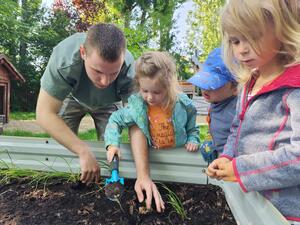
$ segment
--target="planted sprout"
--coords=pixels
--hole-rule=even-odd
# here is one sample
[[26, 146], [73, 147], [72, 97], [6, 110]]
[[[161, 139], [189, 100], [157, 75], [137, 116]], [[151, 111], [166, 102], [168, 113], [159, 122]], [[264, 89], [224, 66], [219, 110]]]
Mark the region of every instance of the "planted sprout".
[[[3, 160], [0, 161], [0, 166], [4, 169], [0, 169], [0, 177], [1, 175], [0, 183], [6, 183], [10, 182], [10, 180], [22, 177], [30, 178], [31, 180], [30, 184], [35, 184], [36, 188], [40, 183], [43, 183], [45, 187], [49, 179], [57, 178], [64, 181], [70, 182], [74, 182], [79, 179], [79, 174], [73, 172], [71, 169], [70, 163], [68, 161], [61, 157], [66, 163], [69, 167], [70, 173], [57, 171], [53, 167], [48, 165], [43, 162], [39, 161], [42, 164], [52, 171], [52, 172], [35, 171], [30, 169], [21, 169], [17, 167], [13, 164], [13, 161], [8, 151], [4, 150], [0, 152], [0, 153], [4, 153], [8, 155], [11, 161], [10, 163], [7, 163]], [[53, 163], [54, 163], [56, 159], [55, 159]]]
[[167, 191], [167, 195], [168, 199], [167, 203], [169, 203], [172, 207], [174, 209], [173, 212], [175, 212], [179, 215], [182, 220], [188, 219], [188, 218], [182, 203], [178, 196], [170, 189], [164, 184], [161, 184], [163, 188]]

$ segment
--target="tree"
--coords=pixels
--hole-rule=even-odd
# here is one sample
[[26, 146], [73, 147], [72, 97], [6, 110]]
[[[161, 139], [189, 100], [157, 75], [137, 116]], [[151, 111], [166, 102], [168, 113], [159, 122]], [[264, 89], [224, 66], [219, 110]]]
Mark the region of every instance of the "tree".
[[[8, 57], [20, 72], [26, 78], [26, 83], [12, 82], [12, 111], [33, 111], [35, 108], [36, 101], [40, 85], [40, 79], [45, 69], [53, 47], [65, 38], [77, 31], [86, 31], [90, 25], [100, 22], [110, 22], [114, 23], [124, 31], [128, 44], [128, 48], [133, 54], [135, 58], [139, 57], [143, 52], [152, 49], [171, 51], [171, 48], [174, 44], [173, 40], [174, 34], [170, 33], [174, 23], [173, 16], [174, 12], [184, 0], [71, 0], [56, 0], [55, 6], [51, 10], [40, 7], [42, 0], [0, 0], [0, 51], [8, 56]], [[188, 73], [188, 68], [184, 58], [173, 52], [173, 55], [178, 59], [181, 76], [186, 77]]]
[[20, 11], [18, 6], [17, 1], [7, 0], [0, 0], [0, 34], [1, 32], [0, 39], [0, 51], [8, 56], [12, 62], [13, 63], [17, 62], [16, 61], [16, 56], [17, 48], [16, 50], [17, 41], [17, 37], [21, 35], [23, 33], [21, 33], [19, 28], [22, 24], [17, 19], [20, 15]]
[[197, 50], [201, 50], [202, 54], [201, 53], [200, 59], [203, 61], [207, 56], [210, 51], [221, 44], [220, 31], [220, 24], [219, 26], [220, 18], [220, 9], [224, 4], [226, 0], [211, 0], [207, 1], [197, 0], [192, 0], [195, 4], [195, 10], [192, 12], [190, 12], [190, 18], [188, 21], [190, 27], [188, 37], [189, 47], [192, 51]]
[[39, 87], [40, 78], [45, 68], [53, 47], [61, 40], [70, 35], [76, 29], [66, 29], [70, 24], [68, 16], [58, 11], [51, 13], [46, 9], [41, 7], [41, 0], [0, 0], [0, 51], [6, 55], [25, 78], [27, 82], [23, 83], [12, 81], [12, 89], [11, 96], [13, 105], [11, 105], [12, 111], [34, 111]]
[[[79, 23], [86, 25], [85, 28], [93, 24], [100, 22], [111, 22], [117, 24], [122, 29], [123, 29], [128, 40], [128, 47], [131, 51], [131, 44], [136, 54], [138, 49], [134, 47], [139, 46], [143, 50], [147, 49], [151, 44], [150, 40], [154, 41], [158, 49], [169, 51], [174, 44], [173, 41], [174, 34], [170, 32], [174, 23], [173, 16], [175, 9], [185, 0], [108, 0], [95, 1], [72, 0], [80, 16]], [[137, 38], [136, 40], [131, 37]]]

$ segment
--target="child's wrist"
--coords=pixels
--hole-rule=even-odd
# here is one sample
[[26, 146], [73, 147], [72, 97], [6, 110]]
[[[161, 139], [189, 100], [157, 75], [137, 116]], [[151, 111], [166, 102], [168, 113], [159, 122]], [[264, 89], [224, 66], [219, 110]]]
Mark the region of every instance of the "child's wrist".
[[107, 145], [106, 147], [106, 151], [112, 150], [111, 149], [112, 145]]
[[108, 145], [106, 148], [107, 151], [117, 151], [118, 149], [118, 147], [114, 145]]

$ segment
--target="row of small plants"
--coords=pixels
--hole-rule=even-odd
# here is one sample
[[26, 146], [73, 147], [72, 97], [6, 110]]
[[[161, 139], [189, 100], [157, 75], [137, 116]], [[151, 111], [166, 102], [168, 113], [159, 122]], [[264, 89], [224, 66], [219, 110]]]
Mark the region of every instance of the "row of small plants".
[[[81, 174], [73, 172], [67, 160], [66, 160], [61, 157], [69, 167], [69, 172], [61, 172], [54, 169], [56, 168], [50, 167], [42, 162], [39, 162], [46, 167], [48, 167], [48, 171], [39, 171], [28, 169], [23, 169], [16, 167], [13, 163], [13, 159], [9, 164], [0, 159], [0, 185], [8, 184], [17, 179], [23, 179], [29, 182], [29, 185], [32, 185], [37, 188], [41, 184], [44, 188], [45, 193], [47, 185], [52, 181], [56, 181], [67, 182], [75, 184], [80, 184], [79, 178]], [[166, 202], [173, 208], [170, 213], [177, 213], [180, 217], [183, 220], [187, 219], [187, 215], [182, 203], [179, 197], [169, 188], [165, 184], [161, 183], [156, 183], [166, 190], [167, 196]], [[104, 181], [102, 180], [96, 184], [98, 191], [104, 191]], [[100, 164], [108, 169], [111, 167], [105, 162], [100, 161]], [[122, 211], [124, 211], [121, 203], [119, 199], [117, 202], [120, 207]], [[6, 150], [1, 150], [0, 154], [9, 154]], [[0, 193], [0, 197], [1, 195], [4, 193]]]

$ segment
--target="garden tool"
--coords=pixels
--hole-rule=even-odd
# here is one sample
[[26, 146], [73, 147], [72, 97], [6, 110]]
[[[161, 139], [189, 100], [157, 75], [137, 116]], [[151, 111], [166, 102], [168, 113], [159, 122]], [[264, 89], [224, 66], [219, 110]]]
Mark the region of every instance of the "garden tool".
[[119, 160], [118, 155], [114, 155], [111, 165], [111, 177], [106, 179], [105, 184], [105, 193], [108, 199], [112, 200], [113, 201], [118, 201], [122, 196], [124, 192], [124, 179], [123, 177], [119, 177]]

